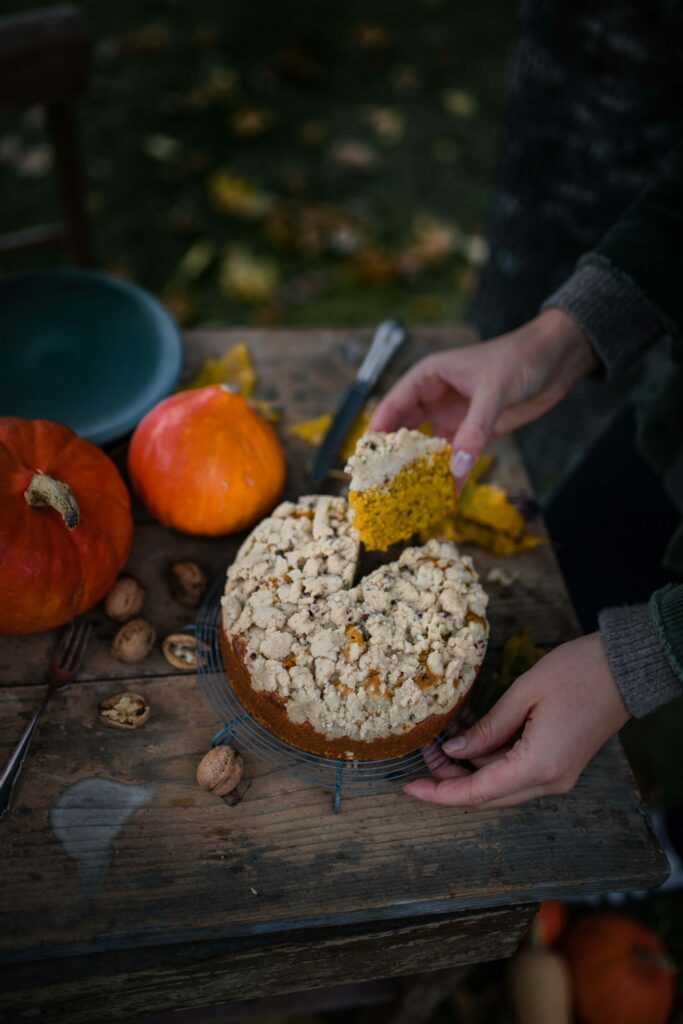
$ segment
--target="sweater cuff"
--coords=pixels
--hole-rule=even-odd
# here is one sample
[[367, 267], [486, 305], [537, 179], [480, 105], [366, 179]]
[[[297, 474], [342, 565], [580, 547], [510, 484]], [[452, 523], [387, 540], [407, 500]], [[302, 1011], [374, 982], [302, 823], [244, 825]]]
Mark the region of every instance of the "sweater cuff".
[[583, 258], [570, 278], [543, 303], [542, 309], [558, 307], [572, 317], [582, 329], [606, 368], [610, 379], [624, 371], [649, 346], [658, 340], [665, 331], [663, 323], [636, 285], [623, 273], [615, 271], [604, 257], [590, 255]]
[[627, 709], [633, 717], [640, 718], [683, 694], [683, 679], [675, 674], [664, 650], [647, 604], [630, 607], [605, 608], [599, 615], [599, 625], [610, 666]]
[[675, 585], [671, 584], [653, 593], [649, 603], [649, 608], [656, 633], [671, 669], [679, 681], [679, 685], [683, 691], [683, 584]]

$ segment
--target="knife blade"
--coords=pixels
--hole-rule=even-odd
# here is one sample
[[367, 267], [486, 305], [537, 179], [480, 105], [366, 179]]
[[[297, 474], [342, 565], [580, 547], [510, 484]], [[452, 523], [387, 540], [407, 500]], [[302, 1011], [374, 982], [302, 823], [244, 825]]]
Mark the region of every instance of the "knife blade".
[[375, 333], [369, 350], [354, 381], [344, 392], [336, 408], [332, 422], [314, 458], [309, 475], [312, 483], [320, 484], [325, 480], [337, 454], [339, 448], [358, 413], [362, 408], [386, 367], [404, 342], [407, 336], [403, 324], [396, 320], [388, 320], [381, 323]]

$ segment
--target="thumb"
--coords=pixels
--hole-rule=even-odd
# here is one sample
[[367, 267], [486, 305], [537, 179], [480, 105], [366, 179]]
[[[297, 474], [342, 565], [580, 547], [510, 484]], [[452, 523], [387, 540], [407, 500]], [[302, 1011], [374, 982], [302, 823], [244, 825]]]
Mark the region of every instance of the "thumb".
[[495, 425], [500, 413], [501, 403], [499, 393], [488, 388], [479, 387], [472, 397], [467, 412], [452, 441], [452, 452], [450, 464], [451, 471], [459, 487], [468, 475], [482, 451], [490, 439]]
[[457, 757], [470, 759], [491, 753], [504, 745], [522, 726], [525, 722], [533, 702], [528, 696], [520, 696], [520, 690], [512, 686], [496, 703], [493, 708], [467, 731], [448, 740], [443, 745], [443, 749], [446, 754]]

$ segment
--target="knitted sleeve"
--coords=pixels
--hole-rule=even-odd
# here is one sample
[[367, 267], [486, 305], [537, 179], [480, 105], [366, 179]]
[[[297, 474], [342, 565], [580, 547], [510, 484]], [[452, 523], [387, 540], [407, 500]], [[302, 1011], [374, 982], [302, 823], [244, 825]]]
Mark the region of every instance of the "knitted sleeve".
[[628, 711], [636, 718], [643, 717], [676, 697], [683, 696], [683, 585], [675, 585], [655, 592], [648, 605], [605, 609], [599, 615], [599, 626], [612, 671]]

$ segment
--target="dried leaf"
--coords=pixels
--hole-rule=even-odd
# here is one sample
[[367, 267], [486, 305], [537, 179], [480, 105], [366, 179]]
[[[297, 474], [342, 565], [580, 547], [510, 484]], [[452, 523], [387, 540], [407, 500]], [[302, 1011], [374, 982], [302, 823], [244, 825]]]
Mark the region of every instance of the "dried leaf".
[[478, 103], [475, 97], [464, 90], [458, 89], [451, 89], [445, 91], [442, 95], [442, 104], [446, 112], [451, 115], [462, 118], [470, 118], [478, 111]]
[[314, 446], [318, 446], [324, 437], [332, 422], [332, 417], [328, 412], [314, 419], [290, 425], [288, 429], [289, 433], [300, 438]]
[[454, 513], [423, 534], [423, 539], [436, 536], [459, 543], [471, 543], [496, 555], [505, 556], [534, 548], [546, 541], [543, 537], [527, 531], [525, 520], [517, 508], [511, 504], [504, 489], [496, 485], [478, 483], [479, 478], [491, 466], [492, 456], [483, 456], [477, 463], [461, 493]]
[[346, 140], [339, 140], [331, 144], [328, 154], [330, 160], [338, 165], [351, 170], [369, 171], [375, 168], [379, 160], [379, 155], [376, 149], [370, 145], [360, 140], [350, 139]]
[[273, 205], [272, 197], [261, 191], [249, 181], [224, 171], [218, 171], [209, 178], [207, 186], [212, 200], [216, 208], [224, 213], [251, 219], [257, 219], [266, 215]]
[[392, 35], [389, 29], [383, 24], [374, 22], [363, 22], [358, 25], [355, 30], [353, 36], [353, 40], [357, 46], [363, 49], [371, 51], [382, 51], [387, 49], [392, 43]]
[[156, 134], [146, 137], [142, 142], [142, 148], [146, 155], [161, 162], [166, 163], [173, 161], [180, 151], [180, 144], [178, 140], [172, 137], [161, 134]]
[[194, 280], [202, 275], [215, 257], [215, 247], [212, 241], [200, 240], [190, 246], [179, 263], [177, 270], [178, 277], [185, 280]]
[[163, 301], [180, 325], [184, 325], [190, 322], [196, 316], [196, 304], [194, 298], [183, 284], [178, 282], [172, 282], [163, 290]]
[[505, 641], [501, 655], [500, 668], [496, 675], [479, 677], [473, 688], [470, 703], [471, 712], [478, 718], [487, 713], [513, 683], [517, 679], [536, 664], [547, 652], [535, 646], [529, 630], [525, 628], [523, 632], [511, 636]]
[[202, 365], [198, 373], [182, 390], [196, 389], [212, 384], [224, 384], [246, 397], [250, 396], [256, 383], [256, 375], [248, 348], [245, 343], [238, 343], [218, 358], [207, 357]]
[[279, 407], [275, 404], [269, 401], [260, 399], [250, 398], [249, 403], [261, 416], [269, 422], [274, 423], [279, 422], [282, 417], [282, 413]]
[[160, 52], [168, 48], [170, 40], [170, 32], [168, 27], [160, 22], [150, 22], [128, 33], [124, 40], [127, 51], [139, 55], [146, 55]]
[[389, 145], [393, 145], [399, 142], [403, 136], [405, 128], [404, 118], [400, 112], [394, 108], [370, 106], [365, 112], [364, 119], [381, 142]]
[[237, 83], [237, 73], [229, 67], [217, 67], [212, 69], [206, 80], [191, 90], [182, 98], [181, 105], [186, 110], [202, 110], [214, 104], [224, 102], [234, 93]]
[[251, 106], [238, 108], [230, 118], [230, 124], [233, 134], [239, 137], [246, 138], [258, 137], [266, 132], [272, 126], [274, 119], [272, 111], [264, 107]]
[[219, 288], [226, 294], [241, 301], [249, 303], [261, 303], [268, 299], [278, 286], [280, 279], [279, 267], [272, 260], [254, 255], [250, 250], [238, 246], [229, 248], [221, 265], [219, 276]]

